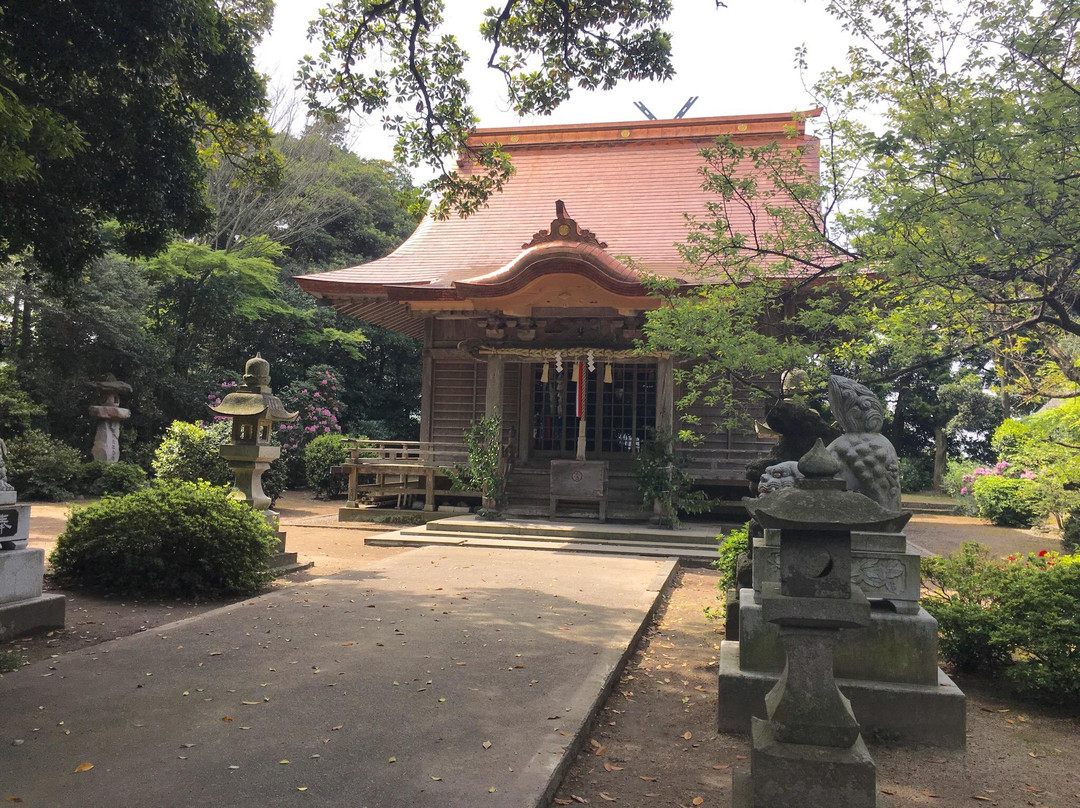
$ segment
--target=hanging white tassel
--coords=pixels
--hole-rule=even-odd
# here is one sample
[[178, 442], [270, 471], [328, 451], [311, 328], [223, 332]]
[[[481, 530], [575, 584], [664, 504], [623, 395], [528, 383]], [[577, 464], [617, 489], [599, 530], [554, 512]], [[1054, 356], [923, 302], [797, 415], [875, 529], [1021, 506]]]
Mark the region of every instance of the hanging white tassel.
[[605, 367], [604, 380], [604, 384], [613, 384], [613, 363], [607, 363]]
[[578, 360], [573, 363], [573, 367], [571, 381], [575, 383], [580, 382], [580, 372], [581, 364]]
[[557, 373], [561, 374], [563, 370], [563, 363], [561, 351], [557, 351], [556, 354], [555, 364]]
[[589, 372], [595, 372], [595, 364], [593, 352], [591, 349], [587, 353], [587, 364]]
[[546, 360], [543, 365], [541, 376], [541, 383], [547, 384], [549, 380], [549, 364]]

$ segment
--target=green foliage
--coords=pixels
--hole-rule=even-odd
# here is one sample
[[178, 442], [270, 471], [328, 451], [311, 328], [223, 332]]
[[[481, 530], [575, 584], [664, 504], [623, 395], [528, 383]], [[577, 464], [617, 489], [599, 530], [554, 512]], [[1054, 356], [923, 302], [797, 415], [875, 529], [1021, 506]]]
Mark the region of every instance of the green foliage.
[[[443, 32], [445, 4], [440, 0], [425, 0], [412, 4], [369, 4], [361, 8], [349, 0], [336, 0], [323, 9], [308, 34], [322, 46], [319, 55], [306, 58], [299, 73], [311, 106], [331, 120], [351, 112], [383, 113], [383, 126], [396, 133], [395, 159], [409, 167], [426, 163], [438, 175], [428, 189], [441, 198], [438, 212], [474, 212], [509, 178], [511, 171], [507, 156], [497, 145], [470, 150], [471, 171], [458, 174], [448, 171], [444, 162], [464, 152], [467, 138], [477, 121], [462, 72], [469, 57], [452, 35]], [[499, 11], [493, 7], [485, 12], [481, 32], [494, 46], [487, 63], [506, 76], [511, 106], [520, 113], [548, 114], [568, 97], [573, 87], [610, 89], [621, 79], [667, 78], [673, 75], [669, 35], [658, 26], [671, 14], [671, 2], [593, 0], [562, 6], [531, 0]]]
[[950, 458], [947, 462], [946, 471], [942, 481], [942, 490], [957, 501], [956, 514], [972, 517], [978, 516], [978, 507], [974, 499], [969, 481], [964, 478], [973, 478], [974, 469], [979, 465], [974, 461], [960, 460]]
[[160, 480], [139, 491], [121, 497], [109, 497], [84, 509], [75, 507], [49, 558], [57, 582], [120, 594], [159, 597], [213, 597], [255, 594], [270, 578], [266, 563], [277, 544], [272, 531], [260, 514], [232, 497], [228, 488], [195, 483]]
[[901, 457], [899, 461], [900, 483], [902, 493], [917, 493], [929, 490], [933, 482], [933, 462], [929, 458], [921, 457]]
[[1080, 444], [1080, 399], [1072, 399], [1052, 408], [1040, 411], [1019, 419], [1007, 419], [994, 432], [993, 445], [1002, 459], [1013, 467], [1023, 467], [1031, 470], [1044, 504], [1043, 512], [1053, 513], [1060, 527], [1066, 514], [1080, 506], [1080, 454], [1076, 447]]
[[1032, 480], [1008, 478], [990, 475], [976, 478], [973, 487], [974, 497], [981, 517], [987, 519], [997, 526], [1026, 528], [1036, 524], [1045, 512], [1045, 505], [1041, 497], [1038, 485]]
[[736, 587], [737, 583], [738, 562], [740, 557], [748, 553], [749, 549], [749, 523], [718, 537], [719, 547], [719, 558], [712, 563], [713, 568], [717, 569], [721, 574], [718, 586], [722, 594]]
[[194, 482], [202, 480], [216, 486], [232, 485], [232, 473], [219, 451], [221, 444], [229, 440], [231, 427], [227, 420], [210, 424], [177, 422], [170, 425], [156, 451], [152, 463], [154, 474], [159, 480]]
[[923, 604], [940, 623], [942, 656], [966, 670], [988, 673], [1004, 672], [1021, 694], [1060, 704], [1072, 704], [1080, 694], [1080, 558], [1043, 551], [1026, 557], [1011, 555], [1006, 562], [991, 561], [983, 547], [966, 543], [958, 555], [947, 559], [924, 559], [924, 579], [931, 588], [931, 596], [923, 598]]
[[96, 460], [83, 465], [80, 474], [79, 486], [81, 492], [92, 496], [115, 495], [131, 493], [140, 489], [146, 484], [147, 474], [140, 466], [122, 461], [112, 463]]
[[[692, 221], [684, 256], [707, 277], [724, 281], [693, 295], [671, 295], [648, 317], [648, 347], [706, 360], [686, 381], [690, 390], [729, 399], [735, 379], [754, 385], [767, 373], [799, 366], [819, 378], [833, 366], [859, 378], [875, 373], [874, 355], [889, 352], [888, 379], [904, 370], [989, 355], [1004, 393], [1023, 383], [1028, 394], [1075, 388], [1080, 368], [1066, 342], [1080, 333], [1075, 300], [1080, 290], [1080, 150], [1080, 119], [1073, 114], [1080, 53], [1075, 47], [1080, 21], [1070, 0], [1034, 4], [1021, 0], [979, 0], [965, 4], [897, 3], [886, 0], [847, 0], [827, 5], [855, 39], [845, 68], [828, 71], [812, 90], [826, 112], [816, 123], [812, 142], [789, 136], [776, 143], [747, 146], [730, 138], [705, 151], [704, 187], [716, 194], [707, 214]], [[937, 397], [935, 420], [991, 416], [990, 402], [964, 393], [959, 398]], [[1058, 371], [1054, 379], [1042, 372], [1049, 365]]]
[[39, 408], [22, 388], [16, 376], [15, 369], [10, 363], [0, 362], [0, 435], [8, 438], [28, 428], [32, 417], [40, 412]]
[[985, 547], [975, 543], [964, 543], [960, 551], [952, 556], [922, 558], [922, 576], [929, 595], [922, 598], [922, 604], [938, 622], [940, 653], [943, 659], [957, 666], [960, 671], [994, 673], [1009, 660], [1008, 650], [994, 639], [995, 628], [1002, 619], [995, 596], [999, 586], [999, 567], [990, 557]]
[[10, 483], [17, 489], [21, 498], [27, 500], [61, 501], [72, 497], [83, 462], [81, 452], [37, 429], [31, 429], [7, 442], [9, 453], [7, 466]]
[[1069, 512], [1064, 522], [1062, 536], [1062, 547], [1067, 553], [1074, 554], [1080, 554], [1080, 509], [1075, 509]]
[[464, 440], [468, 453], [468, 465], [445, 469], [455, 490], [480, 491], [483, 499], [483, 515], [494, 518], [505, 503], [506, 469], [503, 461], [502, 418], [497, 416], [486, 416], [472, 424], [464, 434]]
[[213, 0], [108, 0], [89, 4], [25, 3], [6, 7], [0, 18], [0, 211], [0, 258], [32, 251], [44, 275], [61, 282], [72, 282], [106, 249], [102, 223], [117, 222], [117, 248], [128, 254], [150, 254], [162, 248], [174, 233], [194, 234], [206, 226], [210, 215], [202, 192], [208, 143], [238, 160], [247, 145], [257, 144], [248, 160], [256, 164], [265, 153], [257, 145], [265, 136], [259, 116], [265, 103], [264, 78], [255, 70], [253, 48], [258, 36], [249, 16], [222, 11]]
[[323, 434], [307, 443], [303, 453], [308, 485], [314, 490], [317, 499], [330, 499], [344, 495], [347, 488], [347, 476], [331, 474], [331, 468], [346, 462], [348, 454], [343, 444], [343, 436], [339, 434]]
[[694, 514], [707, 511], [713, 502], [704, 492], [693, 488], [694, 480], [685, 470], [685, 460], [675, 453], [675, 440], [667, 430], [657, 430], [645, 441], [636, 457], [635, 470], [637, 486], [642, 495], [642, 506], [651, 510], [657, 501], [661, 506], [660, 522], [662, 526], [676, 528], [680, 526], [679, 513]]
[[0, 674], [17, 670], [27, 664], [26, 656], [20, 650], [9, 650], [5, 649], [0, 651]]

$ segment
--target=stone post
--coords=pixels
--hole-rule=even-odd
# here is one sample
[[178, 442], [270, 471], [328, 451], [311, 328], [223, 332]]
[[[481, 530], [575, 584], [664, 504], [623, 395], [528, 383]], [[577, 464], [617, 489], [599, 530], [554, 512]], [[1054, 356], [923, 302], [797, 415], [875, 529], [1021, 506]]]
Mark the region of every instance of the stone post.
[[764, 621], [777, 625], [785, 654], [784, 672], [765, 700], [767, 719], [752, 719], [751, 774], [735, 776], [733, 795], [735, 808], [803, 808], [810, 805], [834, 808], [875, 808], [878, 801], [875, 766], [862, 739], [859, 725], [848, 700], [837, 687], [832, 659], [841, 629], [854, 630], [871, 624], [869, 600], [851, 580], [851, 531], [882, 529], [904, 520], [904, 513], [888, 511], [867, 497], [846, 490], [844, 481], [833, 479], [841, 467], [820, 440], [798, 463], [804, 477], [789, 487], [757, 500], [746, 500], [748, 510], [764, 527], [780, 530], [779, 579], [762, 585], [761, 600]]

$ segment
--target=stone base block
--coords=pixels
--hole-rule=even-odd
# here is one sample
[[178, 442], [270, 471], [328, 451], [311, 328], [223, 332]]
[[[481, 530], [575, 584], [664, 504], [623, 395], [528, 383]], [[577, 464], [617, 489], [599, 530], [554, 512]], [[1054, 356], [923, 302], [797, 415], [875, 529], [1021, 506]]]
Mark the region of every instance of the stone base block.
[[881, 804], [876, 782], [876, 768], [861, 737], [849, 749], [798, 745], [780, 743], [773, 738], [770, 723], [755, 719], [753, 727], [753, 747], [751, 755], [751, 773], [733, 778], [734, 808], [805, 808], [812, 805], [833, 808], [876, 808]]
[[66, 599], [63, 595], [48, 594], [30, 599], [0, 604], [0, 641], [5, 641], [22, 635], [53, 628], [61, 628], [65, 625]]
[[0, 551], [0, 604], [40, 598], [43, 590], [44, 558], [44, 550], [39, 548], [29, 548], [25, 549]]
[[29, 534], [30, 504], [13, 502], [14, 491], [0, 492], [5, 494], [7, 499], [12, 499], [11, 503], [4, 503], [0, 509], [0, 550], [7, 552], [25, 549]]
[[[871, 612], [871, 623], [868, 627], [842, 630], [835, 654], [835, 673], [838, 678], [930, 685], [936, 686], [938, 675], [938, 636], [936, 620], [921, 608], [915, 615], [898, 614], [886, 608], [874, 608]], [[740, 591], [739, 642], [741, 653], [741, 666], [744, 670], [779, 673], [783, 669], [785, 658], [777, 626], [766, 621], [752, 589], [744, 589]]]
[[[866, 681], [838, 678], [837, 685], [849, 701], [865, 738], [903, 744], [924, 744], [938, 747], [963, 749], [966, 744], [966, 696], [943, 671], [937, 668], [937, 677], [933, 685]], [[718, 685], [719, 698], [718, 727], [720, 731], [743, 734], [750, 733], [752, 717], [765, 718], [765, 697], [779, 679], [779, 673], [748, 671], [740, 669], [740, 643], [725, 641], [721, 646]]]

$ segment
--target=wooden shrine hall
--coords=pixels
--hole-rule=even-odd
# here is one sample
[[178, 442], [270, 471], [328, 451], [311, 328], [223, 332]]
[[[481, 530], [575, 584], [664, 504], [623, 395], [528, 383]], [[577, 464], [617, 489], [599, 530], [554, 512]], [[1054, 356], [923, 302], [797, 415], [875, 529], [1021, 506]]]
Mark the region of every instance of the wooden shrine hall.
[[[604, 482], [602, 511], [625, 518], [647, 517], [634, 483], [634, 457], [655, 428], [676, 429], [674, 366], [671, 356], [636, 353], [646, 312], [661, 303], [643, 287], [642, 271], [672, 278], [688, 290], [697, 284], [675, 246], [687, 237], [686, 214], [705, 217], [710, 194], [701, 188], [701, 151], [723, 133], [751, 145], [775, 141], [793, 146], [813, 143], [802, 123], [808, 113], [477, 130], [471, 144], [498, 142], [510, 153], [516, 172], [485, 208], [466, 218], [424, 219], [411, 237], [390, 255], [359, 266], [296, 278], [304, 290], [346, 314], [423, 340], [420, 442], [374, 447], [389, 464], [395, 457], [433, 471], [421, 474], [427, 509], [460, 499], [436, 470], [464, 459], [463, 432], [484, 415], [501, 415], [509, 467], [508, 511], [532, 515], [552, 513], [554, 488], [564, 483], [584, 491], [580, 469], [569, 482], [551, 479], [567, 460], [601, 464]], [[708, 405], [698, 403], [689, 411], [701, 423], [702, 443], [679, 448], [697, 484], [720, 489], [731, 499], [746, 492], [745, 465], [767, 452], [772, 444], [752, 431], [710, 430], [717, 419]], [[477, 168], [462, 158], [458, 171], [468, 174]]]

